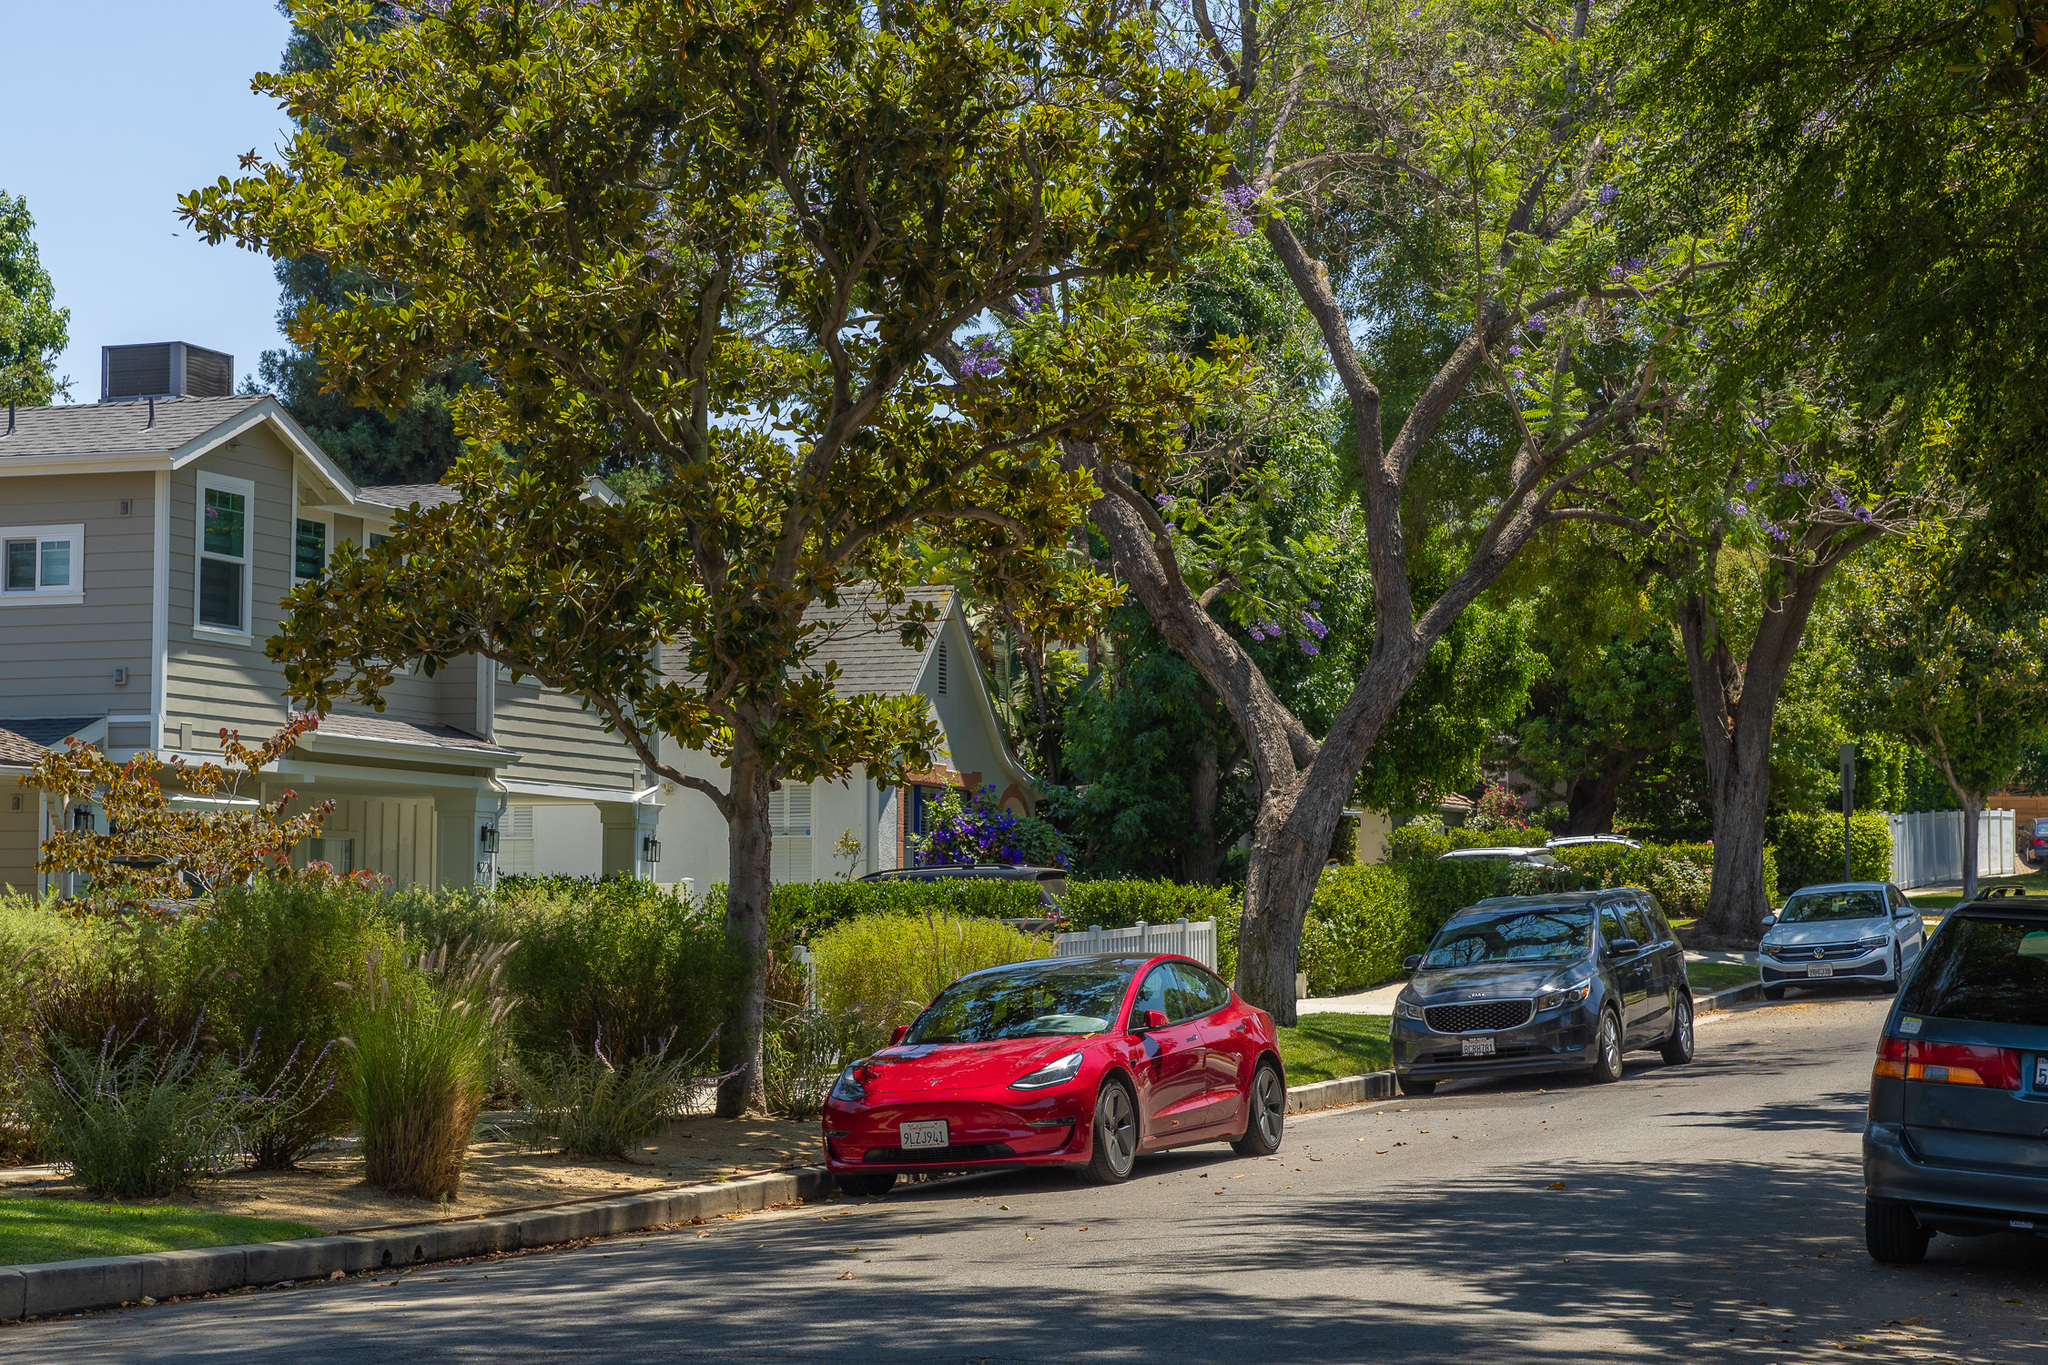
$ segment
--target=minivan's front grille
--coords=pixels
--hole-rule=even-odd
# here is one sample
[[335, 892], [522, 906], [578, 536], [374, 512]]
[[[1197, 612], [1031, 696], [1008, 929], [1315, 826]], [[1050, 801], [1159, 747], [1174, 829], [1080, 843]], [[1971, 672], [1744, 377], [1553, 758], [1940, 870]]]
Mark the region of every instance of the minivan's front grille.
[[1522, 1026], [1532, 1017], [1534, 1001], [1530, 999], [1519, 999], [1450, 1004], [1426, 1007], [1424, 1013], [1429, 1028], [1435, 1033], [1458, 1033], [1502, 1030]]

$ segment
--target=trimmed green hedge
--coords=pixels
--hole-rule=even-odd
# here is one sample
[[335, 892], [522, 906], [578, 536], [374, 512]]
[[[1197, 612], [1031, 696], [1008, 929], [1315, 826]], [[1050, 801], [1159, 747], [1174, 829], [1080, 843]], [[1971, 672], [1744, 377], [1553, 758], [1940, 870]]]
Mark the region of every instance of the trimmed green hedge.
[[[1838, 812], [1782, 814], [1771, 821], [1771, 835], [1776, 848], [1783, 890], [1787, 895], [1803, 886], [1843, 880], [1843, 816]], [[1850, 848], [1854, 880], [1888, 880], [1891, 873], [1891, 840], [1887, 816], [1879, 812], [1858, 812], [1850, 820]]]
[[1181, 919], [1197, 922], [1213, 918], [1217, 923], [1218, 972], [1227, 980], [1234, 978], [1241, 897], [1230, 888], [1181, 884], [1163, 880], [1107, 879], [1070, 883], [1066, 907], [1071, 929], [1128, 927], [1138, 923], [1169, 924]]
[[[984, 919], [1030, 918], [1041, 913], [1037, 884], [1031, 882], [963, 878], [925, 881], [909, 879], [777, 884], [771, 891], [770, 932], [774, 946], [805, 942], [821, 932], [861, 916], [881, 914], [935, 914]], [[722, 915], [723, 887], [712, 889]]]

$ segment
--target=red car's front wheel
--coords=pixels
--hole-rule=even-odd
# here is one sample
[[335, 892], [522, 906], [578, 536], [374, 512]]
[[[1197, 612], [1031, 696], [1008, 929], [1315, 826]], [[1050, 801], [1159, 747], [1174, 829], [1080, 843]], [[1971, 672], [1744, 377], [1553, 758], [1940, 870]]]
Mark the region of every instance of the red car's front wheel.
[[1129, 1178], [1135, 1165], [1138, 1131], [1135, 1102], [1127, 1085], [1119, 1079], [1105, 1081], [1098, 1095], [1093, 1122], [1092, 1154], [1085, 1173], [1092, 1182], [1104, 1184], [1119, 1183]]

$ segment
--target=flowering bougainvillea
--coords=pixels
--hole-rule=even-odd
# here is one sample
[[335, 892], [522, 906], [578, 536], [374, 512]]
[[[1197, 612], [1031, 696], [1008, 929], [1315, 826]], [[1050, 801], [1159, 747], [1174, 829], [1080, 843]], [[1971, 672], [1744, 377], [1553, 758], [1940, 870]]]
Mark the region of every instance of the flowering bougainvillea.
[[994, 786], [985, 785], [971, 794], [960, 788], [949, 788], [926, 809], [926, 833], [908, 838], [915, 866], [973, 865], [979, 863], [1020, 863], [1029, 861], [1043, 865], [1067, 866], [1068, 856], [1058, 835], [1042, 820], [1022, 819], [1000, 805]]

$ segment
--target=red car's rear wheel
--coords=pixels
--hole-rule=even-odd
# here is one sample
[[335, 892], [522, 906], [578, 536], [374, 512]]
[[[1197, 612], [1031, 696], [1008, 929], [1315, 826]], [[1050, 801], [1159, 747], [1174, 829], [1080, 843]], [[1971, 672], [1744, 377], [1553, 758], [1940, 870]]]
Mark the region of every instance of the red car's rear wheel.
[[1135, 1102], [1128, 1086], [1119, 1079], [1105, 1081], [1098, 1095], [1093, 1122], [1093, 1150], [1085, 1173], [1092, 1182], [1105, 1184], [1119, 1183], [1129, 1178], [1133, 1170], [1139, 1137]]
[[1246, 1129], [1242, 1137], [1233, 1142], [1234, 1149], [1243, 1155], [1266, 1156], [1279, 1151], [1283, 1140], [1287, 1096], [1278, 1068], [1269, 1061], [1262, 1061], [1258, 1067], [1248, 1094], [1248, 1109]]

